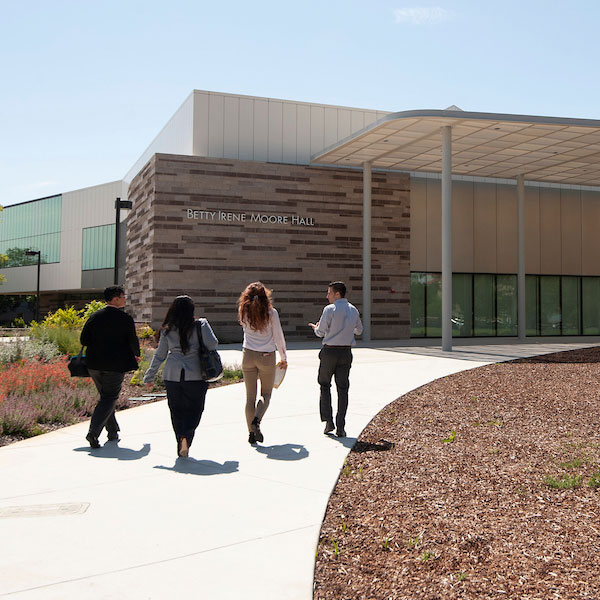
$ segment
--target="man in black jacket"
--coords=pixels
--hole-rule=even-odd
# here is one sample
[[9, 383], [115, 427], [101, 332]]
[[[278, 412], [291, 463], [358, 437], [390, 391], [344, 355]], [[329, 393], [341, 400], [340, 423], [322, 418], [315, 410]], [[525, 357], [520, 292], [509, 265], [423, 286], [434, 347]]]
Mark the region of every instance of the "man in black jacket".
[[119, 286], [112, 286], [104, 289], [104, 296], [107, 303], [106, 307], [92, 314], [85, 324], [81, 334], [81, 344], [87, 347], [86, 357], [89, 373], [100, 395], [100, 399], [92, 415], [89, 431], [86, 437], [92, 448], [100, 448], [98, 438], [105, 426], [110, 440], [117, 441], [119, 428], [115, 415], [115, 408], [120, 392], [125, 373], [136, 369], [140, 358], [140, 348], [133, 318], [122, 310], [126, 302], [124, 290]]

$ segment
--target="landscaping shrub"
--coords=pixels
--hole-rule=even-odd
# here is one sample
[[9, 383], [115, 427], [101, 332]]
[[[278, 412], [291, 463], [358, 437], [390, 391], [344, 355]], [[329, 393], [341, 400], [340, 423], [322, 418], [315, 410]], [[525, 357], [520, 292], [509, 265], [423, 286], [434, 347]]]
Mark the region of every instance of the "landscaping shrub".
[[[74, 386], [60, 385], [44, 392], [10, 393], [0, 404], [0, 435], [30, 437], [44, 432], [42, 425], [58, 424], [67, 425], [75, 423], [91, 415], [97, 403], [98, 395], [94, 386], [91, 382], [86, 385]], [[126, 402], [120, 401], [116, 404], [118, 409], [127, 406]]]
[[13, 394], [26, 394], [47, 391], [59, 386], [65, 386], [73, 388], [86, 385], [86, 381], [72, 379], [66, 367], [66, 356], [45, 363], [34, 360], [26, 360], [8, 365], [0, 371], [0, 399]]
[[94, 300], [85, 305], [84, 309], [78, 310], [73, 307], [64, 308], [48, 314], [41, 323], [32, 322], [31, 329], [32, 338], [55, 343], [63, 354], [73, 355], [78, 353], [81, 347], [80, 340], [79, 342], [81, 329], [91, 314], [106, 306], [105, 302]]
[[4, 365], [25, 359], [26, 360], [37, 359], [42, 362], [47, 362], [61, 355], [62, 353], [58, 346], [53, 341], [45, 340], [32, 339], [30, 340], [20, 340], [12, 342], [7, 342], [0, 344], [0, 365]]
[[145, 324], [138, 328], [137, 333], [139, 339], [142, 340], [154, 338], [154, 337], [156, 333], [148, 324]]
[[[141, 359], [138, 366], [138, 370], [133, 375], [130, 381], [130, 385], [143, 386], [143, 378], [152, 361], [155, 351], [155, 350], [147, 346], [141, 346]], [[165, 389], [163, 377], [164, 363], [160, 367], [154, 379], [154, 390], [163, 390]]]
[[43, 342], [55, 344], [59, 349], [61, 354], [73, 355], [78, 353], [81, 347], [80, 340], [80, 330], [76, 329], [71, 329], [60, 327], [46, 327], [36, 324], [31, 327], [31, 334], [33, 338]]

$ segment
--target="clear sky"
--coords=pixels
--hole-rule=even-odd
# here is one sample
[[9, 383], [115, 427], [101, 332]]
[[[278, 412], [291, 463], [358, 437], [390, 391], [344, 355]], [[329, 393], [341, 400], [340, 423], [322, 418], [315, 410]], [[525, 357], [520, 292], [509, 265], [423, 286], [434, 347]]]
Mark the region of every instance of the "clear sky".
[[277, 1], [133, 0], [0, 0], [0, 204], [11, 204], [121, 179], [192, 90], [197, 89], [393, 111], [456, 106], [468, 110], [600, 119], [599, 44], [600, 2], [593, 0], [564, 2], [530, 0], [478, 1], [333, 0]]

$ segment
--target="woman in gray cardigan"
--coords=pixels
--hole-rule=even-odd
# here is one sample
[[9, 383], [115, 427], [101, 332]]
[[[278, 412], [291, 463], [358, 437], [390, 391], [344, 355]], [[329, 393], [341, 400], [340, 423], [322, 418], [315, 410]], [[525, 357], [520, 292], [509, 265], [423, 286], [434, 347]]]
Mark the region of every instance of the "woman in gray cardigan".
[[187, 457], [197, 427], [203, 413], [208, 383], [202, 379], [199, 357], [199, 341], [197, 324], [200, 325], [203, 344], [210, 350], [217, 349], [218, 341], [206, 319], [194, 320], [194, 304], [190, 296], [177, 296], [168, 310], [159, 333], [159, 343], [150, 366], [144, 377], [144, 382], [150, 387], [161, 364], [166, 360], [163, 376], [165, 383], [172, 424], [177, 441], [178, 457]]

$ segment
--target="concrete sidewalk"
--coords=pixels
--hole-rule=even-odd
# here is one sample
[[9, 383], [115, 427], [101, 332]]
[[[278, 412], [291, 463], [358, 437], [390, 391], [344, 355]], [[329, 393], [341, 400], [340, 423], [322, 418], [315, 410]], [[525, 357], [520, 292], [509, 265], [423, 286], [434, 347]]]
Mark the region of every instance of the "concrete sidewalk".
[[[585, 339], [586, 343], [498, 344], [457, 346], [451, 354], [436, 348], [386, 342], [355, 349], [347, 424], [348, 439], [324, 436], [318, 414], [317, 344], [290, 344], [288, 373], [263, 421], [264, 444], [249, 446], [245, 424], [243, 383], [208, 391], [206, 408], [188, 459], [178, 459], [166, 402], [161, 401], [119, 413], [122, 442], [106, 442], [100, 450], [91, 450], [85, 439], [88, 422], [0, 448], [0, 598], [62, 600], [198, 598], [216, 600], [227, 599], [310, 600], [316, 543], [327, 502], [344, 460], [359, 433], [380, 409], [402, 394], [442, 376], [494, 362], [564, 350], [598, 345], [598, 339]], [[241, 362], [241, 352], [232, 346], [221, 351], [225, 362]]]

